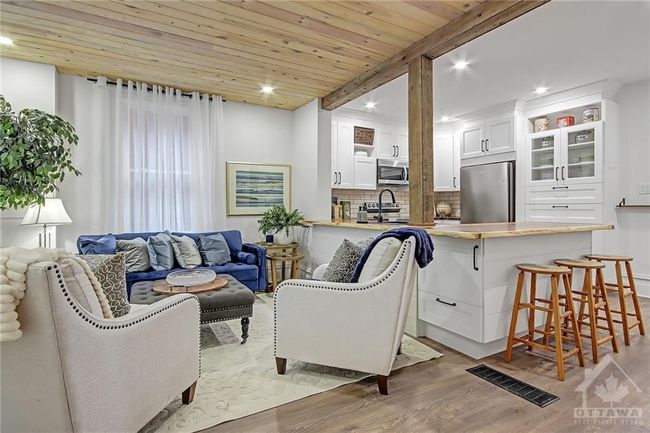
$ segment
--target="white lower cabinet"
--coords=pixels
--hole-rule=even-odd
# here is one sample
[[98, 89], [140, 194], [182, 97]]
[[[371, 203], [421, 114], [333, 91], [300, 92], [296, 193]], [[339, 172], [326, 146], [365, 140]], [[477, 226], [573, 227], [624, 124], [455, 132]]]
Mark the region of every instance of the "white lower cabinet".
[[592, 224], [602, 223], [603, 219], [603, 204], [598, 203], [594, 204], [539, 204], [526, 206], [526, 221], [549, 222], [583, 223]]
[[534, 186], [528, 187], [526, 201], [528, 205], [541, 204], [578, 204], [603, 203], [603, 183], [597, 183], [595, 184], [554, 185]]
[[441, 295], [435, 295], [420, 291], [419, 294], [418, 306], [419, 306], [418, 314], [420, 319], [468, 338], [477, 341], [482, 341], [482, 309]]

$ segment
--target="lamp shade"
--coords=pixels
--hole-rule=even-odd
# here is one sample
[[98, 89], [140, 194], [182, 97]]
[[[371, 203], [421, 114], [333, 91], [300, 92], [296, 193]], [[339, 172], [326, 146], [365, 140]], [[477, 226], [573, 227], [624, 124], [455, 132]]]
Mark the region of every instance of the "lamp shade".
[[72, 222], [64, 207], [61, 199], [57, 198], [45, 198], [45, 205], [33, 205], [29, 207], [26, 214], [21, 223], [21, 225], [58, 225], [71, 224]]

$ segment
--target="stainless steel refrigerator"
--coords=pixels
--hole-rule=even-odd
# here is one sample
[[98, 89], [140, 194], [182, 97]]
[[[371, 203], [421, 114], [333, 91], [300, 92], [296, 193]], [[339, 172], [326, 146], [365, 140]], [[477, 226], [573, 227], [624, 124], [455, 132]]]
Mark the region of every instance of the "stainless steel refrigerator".
[[514, 161], [462, 167], [460, 172], [461, 188], [461, 223], [484, 223], [513, 222], [515, 218], [515, 172]]

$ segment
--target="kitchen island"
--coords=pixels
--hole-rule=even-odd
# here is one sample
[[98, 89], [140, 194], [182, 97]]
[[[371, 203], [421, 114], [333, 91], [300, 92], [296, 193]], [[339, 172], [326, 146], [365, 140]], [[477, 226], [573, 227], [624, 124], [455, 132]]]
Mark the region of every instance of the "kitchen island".
[[[412, 296], [407, 331], [410, 335], [425, 336], [477, 359], [505, 350], [517, 274], [514, 265], [518, 263], [551, 263], [558, 258], [579, 258], [592, 251], [592, 231], [614, 229], [611, 224], [564, 224], [530, 223], [466, 224], [441, 224], [425, 228], [432, 237], [435, 249], [433, 261], [426, 268], [419, 270], [417, 290]], [[354, 241], [365, 239], [386, 230], [404, 225], [371, 223], [360, 224], [352, 221], [311, 221], [308, 248], [312, 266], [328, 262], [344, 238]], [[548, 296], [548, 281], [540, 277], [537, 289], [539, 296]], [[522, 332], [527, 329], [526, 315], [520, 315], [517, 331]], [[541, 326], [544, 318], [538, 313], [536, 323]], [[580, 275], [576, 281], [582, 281]]]

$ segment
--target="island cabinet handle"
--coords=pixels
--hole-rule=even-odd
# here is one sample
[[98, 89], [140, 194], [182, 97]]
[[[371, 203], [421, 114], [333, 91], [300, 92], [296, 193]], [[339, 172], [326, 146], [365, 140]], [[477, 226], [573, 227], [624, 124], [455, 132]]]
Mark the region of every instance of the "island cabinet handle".
[[456, 306], [458, 305], [454, 302], [447, 302], [443, 300], [441, 300], [438, 296], [436, 299], [437, 302], [447, 305], [452, 306]]
[[476, 260], [476, 253], [479, 247], [478, 245], [475, 245], [473, 249], [473, 268], [476, 272], [477, 271], [480, 269], [477, 267]]

